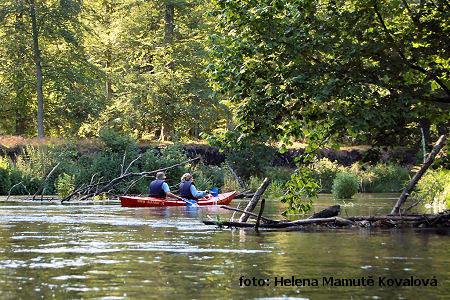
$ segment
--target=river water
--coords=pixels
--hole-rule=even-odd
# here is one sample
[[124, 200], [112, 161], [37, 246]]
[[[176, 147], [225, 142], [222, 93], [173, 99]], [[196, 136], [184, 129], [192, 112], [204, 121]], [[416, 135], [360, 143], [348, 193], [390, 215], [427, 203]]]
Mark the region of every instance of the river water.
[[[15, 198], [6, 202], [4, 196], [0, 201], [0, 299], [162, 299], [371, 299], [448, 299], [450, 294], [450, 236], [448, 231], [429, 229], [352, 229], [278, 230], [224, 229], [204, 225], [200, 220], [221, 218], [228, 220], [234, 212], [214, 207], [187, 208], [183, 207], [163, 208], [122, 208], [117, 200], [98, 203], [76, 203], [68, 204], [31, 202]], [[342, 215], [371, 215], [388, 213], [398, 196], [387, 194], [365, 194], [341, 203]], [[283, 208], [277, 200], [268, 200], [264, 215], [278, 219]], [[315, 211], [337, 203], [328, 195], [322, 195], [313, 207]], [[234, 200], [231, 205], [244, 207], [245, 200]]]

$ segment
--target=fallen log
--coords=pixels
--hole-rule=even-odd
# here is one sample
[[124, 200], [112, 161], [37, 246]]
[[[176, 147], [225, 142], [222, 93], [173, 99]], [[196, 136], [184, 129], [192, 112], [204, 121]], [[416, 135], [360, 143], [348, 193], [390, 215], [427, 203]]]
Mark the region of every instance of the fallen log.
[[[259, 199], [263, 193], [264, 193], [270, 182], [270, 178], [266, 177], [247, 206], [245, 209], [246, 212], [252, 212], [256, 205]], [[244, 214], [240, 217], [239, 222], [246, 222], [248, 219], [248, 214]]]
[[260, 210], [258, 214], [255, 226], [255, 231], [258, 231], [258, 228], [260, 224], [260, 219], [261, 221], [262, 214], [264, 210], [265, 204], [265, 199], [262, 199], [261, 201]]
[[[450, 227], [450, 212], [434, 215], [425, 214], [421, 215], [395, 216], [385, 215], [387, 216], [364, 216], [342, 217], [314, 218], [291, 221], [279, 221], [275, 223], [267, 223], [259, 224], [258, 228], [281, 228], [298, 227], [322, 225], [336, 227], [420, 227]], [[239, 222], [222, 222], [218, 223], [213, 221], [202, 221], [206, 225], [217, 225], [221, 227], [253, 228], [257, 225], [255, 223]]]
[[[245, 214], [248, 214], [251, 218], [255, 219], [259, 216], [256, 214], [251, 212], [247, 212], [243, 210], [236, 208], [224, 205], [220, 206], [220, 207], [225, 209], [234, 211], [241, 212]], [[262, 220], [266, 223], [279, 223], [280, 221], [275, 220], [262, 216], [261, 215], [261, 220]]]
[[393, 215], [397, 215], [400, 213], [400, 209], [403, 204], [412, 191], [419, 180], [434, 160], [436, 156], [440, 151], [444, 145], [446, 141], [446, 136], [442, 135], [437, 142], [426, 160], [420, 169], [413, 177], [407, 186], [403, 191], [397, 202], [393, 208], [390, 214]]
[[[296, 227], [304, 225], [317, 224], [325, 224], [332, 223], [337, 226], [347, 226], [355, 224], [352, 221], [337, 217], [333, 217], [331, 218], [327, 218], [307, 219], [292, 221], [281, 222], [270, 224], [264, 223], [266, 224], [259, 224], [259, 228], [279, 228]], [[202, 221], [206, 225], [215, 225], [231, 227], [255, 227], [255, 224], [243, 222], [222, 222], [219, 224], [213, 221]]]
[[340, 205], [333, 205], [335, 206], [331, 206], [319, 212], [312, 215], [309, 219], [316, 218], [324, 218], [337, 216], [340, 212]]

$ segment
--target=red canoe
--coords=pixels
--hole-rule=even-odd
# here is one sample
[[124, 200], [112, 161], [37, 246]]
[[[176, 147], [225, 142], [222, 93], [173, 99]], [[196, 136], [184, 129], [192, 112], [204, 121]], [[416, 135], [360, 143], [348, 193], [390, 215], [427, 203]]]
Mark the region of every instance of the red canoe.
[[[176, 199], [161, 199], [153, 197], [143, 196], [118, 196], [121, 202], [121, 206], [126, 207], [153, 207], [176, 206], [187, 206], [186, 202]], [[199, 206], [214, 205], [228, 205], [232, 200], [236, 194], [236, 190], [231, 192], [224, 193], [214, 197], [210, 195], [203, 198], [196, 200]]]

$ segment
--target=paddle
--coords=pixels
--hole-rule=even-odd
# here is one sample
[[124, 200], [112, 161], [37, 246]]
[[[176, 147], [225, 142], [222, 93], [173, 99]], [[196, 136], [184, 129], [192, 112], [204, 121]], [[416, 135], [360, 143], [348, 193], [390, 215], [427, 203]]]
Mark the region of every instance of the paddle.
[[199, 207], [199, 206], [195, 200], [190, 200], [183, 198], [180, 199], [185, 202], [186, 202], [187, 206], [190, 207]]

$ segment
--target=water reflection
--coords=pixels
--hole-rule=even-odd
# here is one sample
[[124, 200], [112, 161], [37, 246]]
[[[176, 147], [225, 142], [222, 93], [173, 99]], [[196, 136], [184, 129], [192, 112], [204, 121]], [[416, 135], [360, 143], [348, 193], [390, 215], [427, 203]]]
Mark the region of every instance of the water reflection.
[[[331, 230], [320, 228], [299, 231], [260, 230], [258, 234], [253, 230], [220, 229], [202, 224], [203, 219], [215, 219], [218, 214], [224, 219], [231, 217], [233, 212], [214, 207], [188, 209], [184, 207], [162, 208], [122, 208], [117, 203], [105, 205], [65, 205], [25, 203], [19, 202], [0, 203], [0, 295], [1, 299], [34, 298], [108, 298], [113, 299], [140, 298], [179, 298], [214, 299], [247, 298], [265, 299], [286, 298], [305, 299], [340, 298], [415, 298], [420, 291], [420, 297], [445, 298], [449, 295], [450, 256], [447, 251], [450, 239], [448, 235], [436, 235], [434, 230], [337, 229]], [[292, 277], [320, 279], [324, 277], [353, 278], [386, 276], [400, 278], [415, 276], [426, 278], [435, 276], [440, 284], [436, 287], [379, 287], [275, 286], [275, 280]], [[344, 215], [370, 215], [387, 213], [396, 199], [395, 195], [379, 195], [373, 194], [340, 203]], [[277, 201], [267, 201], [265, 215], [278, 219], [283, 208]], [[239, 286], [241, 276], [250, 279], [270, 279], [267, 286]], [[337, 203], [326, 194], [314, 205], [316, 211]]]

